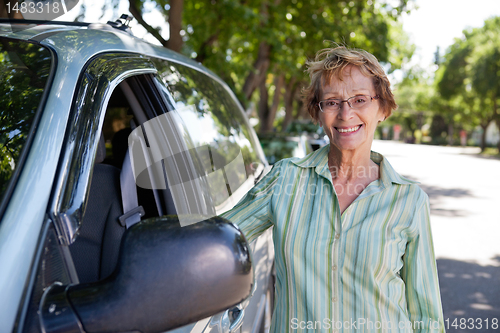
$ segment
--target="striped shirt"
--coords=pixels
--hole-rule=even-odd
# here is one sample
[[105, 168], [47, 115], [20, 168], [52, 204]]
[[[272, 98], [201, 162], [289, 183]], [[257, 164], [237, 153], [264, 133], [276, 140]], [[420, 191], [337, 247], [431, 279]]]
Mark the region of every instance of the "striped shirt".
[[430, 225], [428, 196], [416, 183], [399, 175], [382, 155], [372, 152], [371, 159], [380, 166], [380, 178], [369, 184], [349, 207], [341, 214], [328, 163], [329, 145], [303, 158], [284, 159], [275, 164], [270, 172], [231, 210], [221, 215], [237, 225], [250, 243], [268, 228], [273, 226], [276, 278], [275, 304], [270, 332], [444, 332], [444, 326], [437, 272]]

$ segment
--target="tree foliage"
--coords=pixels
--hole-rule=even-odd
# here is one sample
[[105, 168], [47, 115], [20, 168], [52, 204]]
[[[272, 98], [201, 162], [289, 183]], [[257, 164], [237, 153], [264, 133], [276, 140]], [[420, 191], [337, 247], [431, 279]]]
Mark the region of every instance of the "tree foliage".
[[[277, 110], [282, 104], [285, 109], [285, 125], [299, 115], [294, 105], [300, 102], [300, 91], [307, 81], [304, 72], [306, 60], [312, 58], [318, 50], [330, 46], [335, 42], [368, 50], [374, 54], [392, 70], [411, 57], [413, 51], [396, 19], [406, 7], [407, 0], [401, 2], [399, 7], [393, 8], [384, 3], [369, 1], [328, 1], [320, 0], [312, 1], [290, 0], [258, 1], [215, 1], [206, 0], [190, 2], [185, 8], [184, 20], [188, 33], [185, 39], [185, 53], [195, 55], [196, 59], [217, 73], [236, 90], [243, 105], [247, 107], [252, 100], [257, 105], [261, 132], [272, 131]], [[204, 12], [203, 19], [199, 14]]]
[[431, 80], [423, 69], [418, 66], [413, 67], [405, 70], [402, 81], [397, 84], [394, 89], [395, 98], [398, 104], [398, 110], [388, 119], [388, 124], [398, 124], [403, 125], [403, 136], [409, 132], [408, 139], [416, 140], [416, 131], [421, 129], [422, 126], [433, 113], [431, 109], [432, 102], [435, 96], [434, 89]]
[[[412, 56], [413, 48], [397, 20], [400, 15], [407, 10], [408, 0], [350, 0], [204, 0], [129, 0], [131, 13], [162, 45], [171, 48], [199, 61], [223, 78], [234, 90], [243, 106], [250, 111], [255, 108], [260, 121], [261, 132], [272, 131], [275, 118], [279, 109], [284, 109], [285, 113], [283, 128], [294, 119], [303, 115], [300, 111], [300, 91], [308, 80], [304, 73], [306, 59], [313, 58], [317, 51], [329, 46], [334, 42], [364, 49], [374, 54], [391, 71], [398, 68]], [[152, 8], [161, 13], [170, 26], [170, 39], [164, 40], [161, 22], [146, 22], [144, 13]], [[107, 0], [115, 4], [120, 0]]]
[[463, 37], [455, 40], [455, 42], [448, 50], [443, 63], [436, 76], [436, 84], [438, 92], [447, 103], [446, 104], [450, 111], [470, 124], [479, 125], [483, 128], [482, 150], [485, 148], [485, 130], [491, 121], [495, 121], [500, 128], [500, 114], [498, 106], [500, 97], [500, 17], [493, 17], [485, 21], [483, 27], [471, 29], [463, 31]]

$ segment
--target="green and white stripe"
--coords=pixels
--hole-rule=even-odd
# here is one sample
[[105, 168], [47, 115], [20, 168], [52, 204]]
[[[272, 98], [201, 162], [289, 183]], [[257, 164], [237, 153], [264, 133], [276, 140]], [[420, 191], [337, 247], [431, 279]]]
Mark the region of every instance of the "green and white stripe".
[[353, 203], [341, 214], [328, 167], [328, 145], [302, 159], [286, 159], [276, 163], [271, 171], [231, 210], [221, 215], [239, 226], [249, 243], [272, 225], [275, 251], [276, 293], [271, 332], [444, 332], [444, 327], [437, 273], [430, 226], [428, 197], [416, 183], [399, 175], [382, 155], [372, 152], [371, 159], [380, 166], [380, 178], [369, 184]]

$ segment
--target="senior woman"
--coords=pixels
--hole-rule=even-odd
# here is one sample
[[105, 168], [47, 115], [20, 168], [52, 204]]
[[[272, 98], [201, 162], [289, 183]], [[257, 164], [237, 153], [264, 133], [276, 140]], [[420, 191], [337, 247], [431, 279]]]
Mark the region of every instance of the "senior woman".
[[285, 159], [275, 164], [270, 172], [231, 210], [223, 215], [239, 227], [250, 242], [272, 225], [275, 253], [276, 283], [275, 305], [270, 332], [444, 332], [444, 327], [437, 273], [429, 220], [429, 198], [414, 182], [399, 175], [382, 155], [370, 150], [377, 125], [391, 115], [392, 111], [397, 108], [388, 79], [375, 57], [367, 52], [339, 46], [319, 52], [315, 60], [307, 63], [311, 81], [304, 93], [305, 104], [314, 121], [319, 122], [329, 137], [330, 144], [303, 158]]

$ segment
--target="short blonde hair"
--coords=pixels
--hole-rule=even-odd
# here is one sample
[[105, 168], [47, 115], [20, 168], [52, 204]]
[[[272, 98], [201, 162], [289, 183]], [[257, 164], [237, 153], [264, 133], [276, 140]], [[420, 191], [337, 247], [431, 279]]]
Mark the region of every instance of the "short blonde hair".
[[319, 103], [322, 95], [322, 89], [323, 85], [328, 84], [334, 77], [343, 81], [343, 72], [346, 67], [350, 65], [356, 66], [364, 76], [372, 78], [374, 87], [379, 99], [380, 106], [386, 118], [390, 116], [394, 110], [398, 107], [395, 101], [394, 96], [390, 88], [390, 83], [382, 67], [379, 63], [375, 56], [366, 51], [359, 49], [351, 49], [344, 46], [336, 46], [338, 47], [324, 49], [318, 52], [314, 60], [306, 63], [308, 73], [311, 81], [309, 86], [303, 90], [303, 100], [308, 112], [316, 123], [318, 122]]

